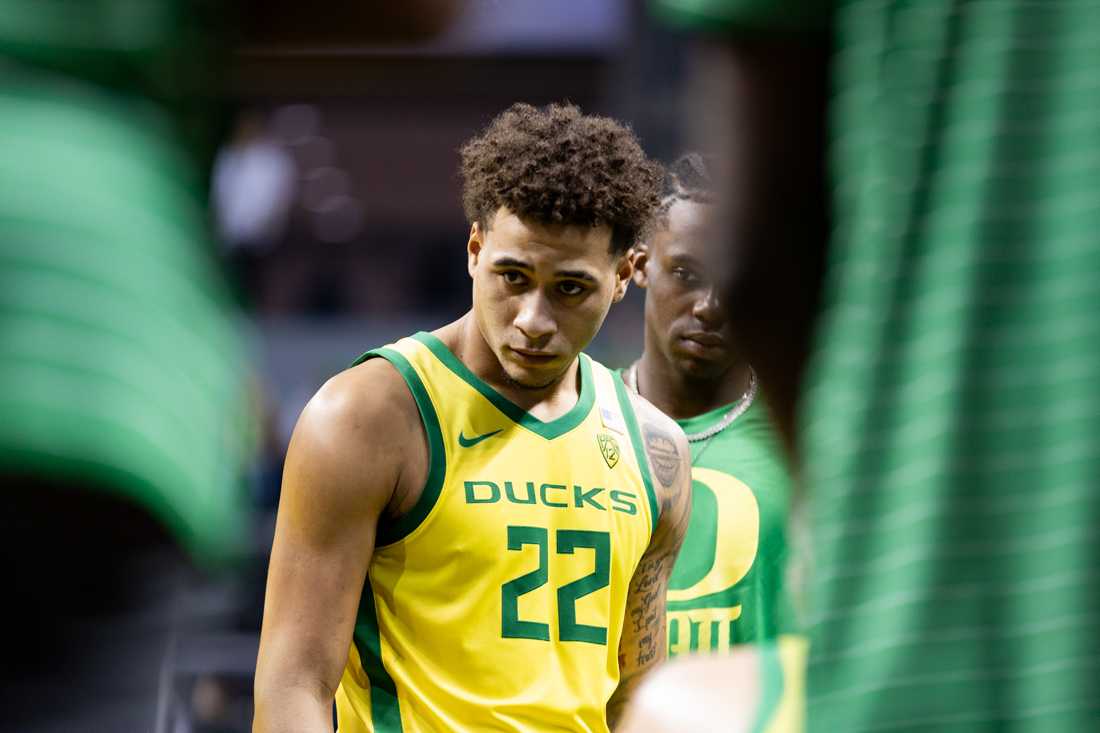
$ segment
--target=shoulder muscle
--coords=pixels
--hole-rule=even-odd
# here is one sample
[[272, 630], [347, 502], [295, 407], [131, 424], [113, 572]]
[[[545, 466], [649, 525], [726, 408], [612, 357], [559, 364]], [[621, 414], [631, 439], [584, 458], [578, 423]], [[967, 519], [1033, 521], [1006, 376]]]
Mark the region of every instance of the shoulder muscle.
[[[288, 451], [284, 477], [283, 504], [292, 503], [285, 509], [297, 515], [299, 509], [323, 522], [327, 515], [343, 526], [349, 517], [371, 514], [376, 518], [390, 502], [402, 478], [416, 460], [415, 449], [420, 447], [422, 430], [415, 402], [397, 371], [383, 359], [373, 359], [336, 375], [326, 382], [305, 407], [295, 428]], [[302, 501], [309, 506], [295, 506]]]

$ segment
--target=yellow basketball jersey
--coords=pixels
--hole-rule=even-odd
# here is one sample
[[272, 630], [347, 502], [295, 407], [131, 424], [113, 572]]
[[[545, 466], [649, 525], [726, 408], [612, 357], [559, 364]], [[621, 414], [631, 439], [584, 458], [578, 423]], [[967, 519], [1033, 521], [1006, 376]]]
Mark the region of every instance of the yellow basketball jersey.
[[403, 376], [417, 404], [428, 438], [431, 465], [423, 494], [412, 511], [396, 523], [380, 525], [347, 664], [336, 698], [340, 733], [407, 731], [607, 731], [605, 707], [619, 680], [617, 655], [629, 583], [656, 524], [658, 511], [636, 418], [620, 377], [580, 354], [581, 389], [576, 407], [555, 421], [541, 422], [472, 374], [433, 334], [420, 333], [363, 356], [386, 358]]

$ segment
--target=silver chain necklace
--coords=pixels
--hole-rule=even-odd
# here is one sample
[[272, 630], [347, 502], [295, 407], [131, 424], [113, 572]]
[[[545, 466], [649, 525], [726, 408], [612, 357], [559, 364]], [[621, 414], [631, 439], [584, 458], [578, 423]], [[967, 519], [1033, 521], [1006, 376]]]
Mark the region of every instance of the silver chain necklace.
[[[758, 383], [754, 370], [750, 369], [750, 382], [748, 387], [741, 397], [734, 403], [726, 414], [718, 423], [698, 433], [687, 433], [686, 437], [689, 442], [697, 442], [706, 440], [716, 435], [726, 429], [739, 417], [744, 414], [754, 401], [758, 390]], [[640, 395], [637, 379], [637, 361], [626, 372], [624, 381], [631, 390]]]

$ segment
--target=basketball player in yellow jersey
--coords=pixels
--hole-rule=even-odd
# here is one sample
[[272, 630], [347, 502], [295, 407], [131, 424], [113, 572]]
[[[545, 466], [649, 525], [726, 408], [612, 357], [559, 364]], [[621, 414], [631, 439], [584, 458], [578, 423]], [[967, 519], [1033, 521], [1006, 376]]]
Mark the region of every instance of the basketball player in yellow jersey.
[[628, 130], [609, 119], [584, 116], [574, 107], [514, 105], [463, 148], [464, 203], [471, 225], [466, 254], [473, 285], [472, 311], [450, 324], [367, 353], [357, 365], [328, 381], [304, 410], [289, 448], [270, 571], [257, 673], [255, 731], [331, 732], [333, 698], [341, 733], [408, 731], [609, 731], [642, 676], [666, 656], [664, 602], [668, 579], [687, 524], [690, 504], [690, 454], [677, 425], [627, 390], [619, 377], [581, 353], [627, 286], [633, 271], [626, 253], [657, 209], [660, 173]]

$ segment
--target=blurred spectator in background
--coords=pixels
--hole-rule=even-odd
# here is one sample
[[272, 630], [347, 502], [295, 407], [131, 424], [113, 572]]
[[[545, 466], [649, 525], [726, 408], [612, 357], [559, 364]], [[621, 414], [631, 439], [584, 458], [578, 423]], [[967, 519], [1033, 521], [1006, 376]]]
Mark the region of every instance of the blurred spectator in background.
[[296, 187], [297, 173], [294, 160], [267, 131], [264, 118], [256, 113], [246, 113], [239, 118], [233, 138], [219, 153], [214, 164], [212, 200], [220, 239], [240, 288], [245, 292], [254, 292], [258, 289], [256, 279], [257, 260], [263, 258], [284, 235]]
[[[1100, 245], [1100, 104], [1095, 69], [1100, 33], [1100, 4], [1091, 1], [757, 2], [746, 0], [658, 0], [654, 5], [669, 21], [709, 31], [713, 40], [699, 55], [700, 127], [722, 154], [726, 219], [717, 241], [730, 278], [728, 310], [799, 462], [809, 500], [814, 560], [810, 597], [811, 646], [806, 720], [811, 731], [1077, 731], [1094, 729], [1100, 709], [1095, 650], [1100, 648], [1100, 589], [1094, 563], [1100, 555]], [[755, 665], [709, 670], [710, 687], [725, 685], [727, 709], [740, 703], [732, 693], [759, 683], [764, 701], [777, 698], [783, 677], [769, 674], [766, 650]], [[699, 675], [675, 680], [672, 669], [654, 699], [678, 694], [682, 704], [699, 705]], [[832, 45], [828, 197], [819, 172], [825, 158], [825, 57]], [[831, 200], [834, 226], [826, 238], [822, 207]]]

